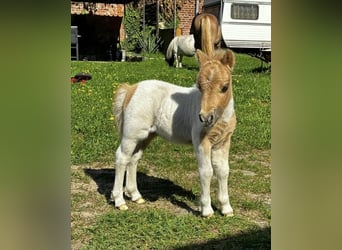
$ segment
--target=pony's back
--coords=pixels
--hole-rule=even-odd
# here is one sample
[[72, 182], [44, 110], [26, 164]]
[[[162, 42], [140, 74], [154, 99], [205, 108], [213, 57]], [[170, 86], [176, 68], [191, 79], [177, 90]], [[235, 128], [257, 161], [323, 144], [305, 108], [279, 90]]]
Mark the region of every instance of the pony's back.
[[194, 35], [192, 34], [188, 35], [183, 35], [178, 37], [178, 50], [182, 50], [180, 51], [182, 52], [178, 51], [178, 53], [183, 54], [187, 56], [194, 56], [196, 52], [196, 50], [194, 46]]

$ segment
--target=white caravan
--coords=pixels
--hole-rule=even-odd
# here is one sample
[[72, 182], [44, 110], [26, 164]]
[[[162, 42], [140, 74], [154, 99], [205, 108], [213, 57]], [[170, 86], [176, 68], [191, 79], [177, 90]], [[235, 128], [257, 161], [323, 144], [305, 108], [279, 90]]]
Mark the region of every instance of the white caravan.
[[221, 27], [223, 40], [226, 46], [234, 50], [246, 53], [259, 58], [267, 62], [271, 62], [271, 0], [257, 0], [253, 1], [249, 0], [204, 0], [203, 8], [203, 12], [208, 12], [214, 14], [218, 19]]

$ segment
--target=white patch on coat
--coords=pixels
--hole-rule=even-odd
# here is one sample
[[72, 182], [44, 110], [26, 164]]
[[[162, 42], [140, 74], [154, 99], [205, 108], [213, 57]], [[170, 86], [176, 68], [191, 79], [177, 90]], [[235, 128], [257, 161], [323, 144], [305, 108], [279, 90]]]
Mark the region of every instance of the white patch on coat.
[[234, 113], [234, 102], [233, 97], [232, 97], [229, 102], [222, 115], [222, 120], [226, 122], [229, 122], [232, 117]]

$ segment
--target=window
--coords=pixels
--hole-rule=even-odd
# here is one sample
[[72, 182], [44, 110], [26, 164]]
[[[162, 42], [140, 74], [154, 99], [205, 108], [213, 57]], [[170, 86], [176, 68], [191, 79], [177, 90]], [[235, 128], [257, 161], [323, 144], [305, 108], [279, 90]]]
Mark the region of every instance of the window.
[[234, 19], [254, 20], [258, 20], [259, 6], [255, 4], [232, 4], [231, 7], [231, 18]]

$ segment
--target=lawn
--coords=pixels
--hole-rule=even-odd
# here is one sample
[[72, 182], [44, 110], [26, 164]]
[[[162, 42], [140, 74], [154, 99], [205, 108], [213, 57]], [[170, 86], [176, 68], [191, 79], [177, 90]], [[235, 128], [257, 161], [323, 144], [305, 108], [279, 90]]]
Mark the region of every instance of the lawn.
[[[72, 249], [212, 249], [270, 249], [271, 192], [270, 139], [270, 118], [271, 96], [270, 72], [260, 67], [260, 61], [247, 55], [236, 54], [236, 63], [233, 75], [233, 85], [235, 105], [238, 123], [232, 139], [230, 162], [229, 190], [231, 203], [234, 210], [235, 216], [231, 218], [222, 217], [217, 210], [212, 218], [204, 219], [199, 216], [198, 207], [200, 188], [196, 162], [192, 146], [171, 144], [160, 138], [156, 138], [146, 150], [138, 166], [138, 185], [147, 203], [139, 206], [128, 201], [129, 211], [117, 211], [109, 201], [109, 195], [113, 185], [115, 169], [114, 162], [114, 152], [119, 143], [117, 133], [113, 123], [112, 108], [112, 94], [122, 82], [132, 84], [145, 79], [158, 79], [168, 81], [183, 86], [193, 86], [198, 72], [198, 65], [194, 57], [184, 59], [182, 70], [168, 67], [160, 54], [147, 55], [143, 62], [71, 62], [71, 75], [81, 72], [91, 73], [93, 79], [84, 83], [71, 84], [71, 161], [71, 211]], [[212, 185], [213, 207], [217, 206], [216, 191], [216, 181], [214, 177]]]

